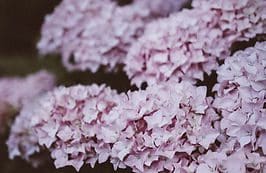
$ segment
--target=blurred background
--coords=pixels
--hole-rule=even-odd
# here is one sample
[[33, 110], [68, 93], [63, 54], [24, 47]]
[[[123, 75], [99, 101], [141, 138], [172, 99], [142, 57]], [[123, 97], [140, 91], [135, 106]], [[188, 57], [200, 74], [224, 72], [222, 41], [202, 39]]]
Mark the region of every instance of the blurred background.
[[[116, 73], [106, 74], [102, 68], [97, 74], [92, 74], [88, 72], [67, 72], [62, 66], [59, 55], [48, 56], [44, 57], [39, 56], [36, 48], [36, 44], [40, 36], [40, 30], [45, 15], [51, 13], [55, 7], [61, 1], [57, 0], [29, 0], [25, 1], [11, 0], [0, 0], [0, 77], [15, 76], [26, 76], [26, 75], [37, 71], [41, 69], [46, 69], [56, 75], [57, 79], [57, 85], [63, 85], [68, 86], [80, 83], [82, 84], [101, 83], [105, 83], [113, 88], [115, 88], [119, 91], [123, 91], [130, 88], [129, 82], [125, 74], [119, 71]], [[0, 173], [33, 173], [37, 172], [42, 173], [72, 173], [76, 172], [72, 167], [56, 170], [53, 165], [52, 160], [48, 160], [45, 164], [38, 168], [34, 168], [26, 162], [18, 158], [11, 160], [8, 159], [7, 149], [5, 142], [8, 136], [8, 130], [3, 136], [0, 136]], [[111, 164], [107, 164], [103, 165], [97, 165], [96, 168], [92, 169], [88, 166], [83, 167], [80, 172], [93, 173], [105, 172], [108, 173], [114, 172]], [[131, 172], [128, 170], [120, 170], [116, 172]], [[13, 112], [14, 116], [17, 112]]]

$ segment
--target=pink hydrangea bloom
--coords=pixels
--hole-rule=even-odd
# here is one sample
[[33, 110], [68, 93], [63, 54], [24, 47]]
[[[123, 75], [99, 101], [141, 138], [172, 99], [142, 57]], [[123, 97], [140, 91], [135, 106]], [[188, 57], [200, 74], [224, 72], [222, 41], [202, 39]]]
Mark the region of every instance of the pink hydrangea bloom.
[[[123, 168], [128, 167], [132, 168], [134, 172], [159, 172], [165, 170], [171, 171], [176, 170], [185, 171], [193, 158], [191, 154], [201, 148], [201, 151], [206, 151], [219, 135], [219, 131], [213, 126], [218, 118], [216, 114], [210, 107], [211, 100], [206, 98], [206, 87], [195, 87], [188, 83], [184, 83], [168, 82], [163, 84], [149, 87], [144, 91], [138, 91], [119, 94], [109, 88], [95, 85], [89, 86], [76, 86], [68, 88], [62, 87], [58, 88], [53, 91], [48, 93], [33, 104], [23, 110], [13, 126], [8, 143], [11, 158], [17, 154], [27, 159], [34, 151], [38, 152], [41, 146], [45, 146], [49, 150], [57, 168], [69, 165], [74, 166], [78, 171], [83, 164], [88, 163], [93, 167], [96, 162], [102, 163], [110, 159], [115, 168]], [[25, 124], [20, 124], [24, 119], [32, 119]]]
[[[266, 63], [266, 41], [261, 43], [257, 43], [255, 46], [242, 51], [236, 52], [233, 56], [226, 59], [224, 64], [218, 70], [218, 84], [215, 85], [214, 89], [217, 93], [213, 106], [221, 112], [222, 118], [220, 126], [229, 139], [235, 140], [235, 144], [239, 145], [240, 148], [249, 147], [251, 152], [257, 152], [266, 157], [266, 110], [265, 106], [266, 94], [266, 75], [265, 71]], [[261, 149], [261, 153], [257, 151]]]
[[266, 30], [266, 1], [256, 0], [245, 0], [241, 1], [237, 0], [230, 1], [214, 0], [195, 0], [192, 5], [194, 8], [190, 10], [184, 10], [174, 14], [167, 18], [152, 22], [147, 26], [143, 35], [131, 47], [125, 61], [125, 70], [130, 78], [132, 79], [132, 83], [136, 84], [140, 86], [142, 82], [146, 82], [150, 84], [168, 80], [170, 78], [183, 78], [202, 79], [204, 72], [208, 73], [217, 68], [217, 59], [223, 59], [229, 55], [230, 51], [230, 46], [236, 41], [247, 40], [254, 37], [257, 33], [264, 33]]
[[[42, 36], [40, 41], [38, 44], [38, 48], [42, 54], [52, 53], [56, 52], [62, 54], [62, 60], [67, 69], [72, 70], [78, 69], [81, 70], [89, 70], [93, 72], [96, 72], [100, 65], [105, 65], [112, 69], [118, 63], [122, 62], [130, 46], [142, 33], [147, 22], [159, 16], [166, 15], [173, 10], [179, 8], [184, 0], [167, 0], [163, 3], [158, 0], [153, 4], [147, 0], [138, 0], [131, 5], [119, 6], [110, 0], [63, 0], [61, 4], [56, 8], [54, 12], [46, 17], [42, 30]], [[159, 11], [157, 4], [164, 8]]]
[[13, 159], [16, 156], [22, 156], [25, 160], [30, 161], [31, 161], [29, 157], [35, 153], [40, 151], [40, 147], [39, 147], [37, 138], [36, 137], [31, 128], [30, 123], [31, 119], [33, 116], [35, 112], [39, 113], [35, 111], [33, 109], [36, 104], [34, 98], [31, 103], [24, 104], [19, 116], [16, 117], [15, 121], [12, 126], [9, 138], [7, 142], [8, 147], [9, 151], [9, 158]]
[[122, 122], [128, 122], [122, 126], [123, 130], [118, 139], [114, 144], [112, 148], [111, 159], [112, 163], [119, 167], [126, 166], [132, 168], [133, 172], [160, 172], [164, 171], [169, 172], [185, 172], [193, 159], [193, 153], [198, 151], [200, 147], [202, 151], [206, 151], [219, 135], [219, 131], [216, 130], [215, 123], [218, 117], [214, 111], [209, 106], [211, 100], [206, 97], [206, 87], [197, 87], [193, 86], [189, 83], [184, 82], [182, 83], [168, 82], [158, 85], [150, 86], [144, 91], [128, 92], [126, 100], [121, 102], [114, 111], [116, 115], [118, 111], [121, 116], [109, 122], [118, 125]]
[[28, 160], [29, 160], [31, 155], [38, 152], [43, 145], [51, 151], [51, 155], [55, 160], [55, 165], [57, 168], [72, 164], [78, 171], [85, 161], [93, 166], [99, 157], [99, 161], [105, 161], [105, 155], [108, 154], [108, 149], [111, 146], [106, 142], [97, 138], [94, 136], [100, 133], [102, 123], [101, 118], [103, 116], [107, 116], [108, 112], [116, 105], [116, 98], [120, 96], [114, 91], [102, 85], [102, 86], [93, 85], [88, 87], [82, 86], [76, 86], [68, 88], [62, 87], [57, 88], [36, 100], [32, 103], [27, 104], [16, 119], [14, 124], [11, 130], [11, 134], [7, 142], [10, 158], [14, 158], [16, 156], [20, 156]]
[[253, 152], [251, 151], [251, 147], [248, 147], [236, 149], [234, 147], [234, 141], [227, 141], [217, 150], [219, 151], [213, 151], [215, 152], [209, 150], [206, 154], [199, 156], [198, 160], [198, 164], [195, 171], [197, 173], [216, 173], [220, 172], [224, 173], [226, 172], [230, 173], [234, 173], [238, 172], [241, 173], [246, 173], [265, 172], [266, 170], [266, 157], [261, 156], [259, 153]]
[[37, 95], [44, 92], [49, 90], [52, 89], [55, 83], [55, 79], [53, 75], [44, 70], [38, 72], [34, 74], [31, 74], [24, 78], [15, 78], [17, 77], [11, 78], [0, 78], [0, 103], [7, 104], [11, 105], [12, 106], [17, 109], [21, 107], [23, 103], [28, 101], [35, 97]]

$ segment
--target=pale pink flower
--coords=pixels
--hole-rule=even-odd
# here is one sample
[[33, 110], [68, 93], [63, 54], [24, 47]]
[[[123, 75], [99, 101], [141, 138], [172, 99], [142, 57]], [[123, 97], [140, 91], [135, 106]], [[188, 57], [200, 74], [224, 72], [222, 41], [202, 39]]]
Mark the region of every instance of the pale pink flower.
[[186, 9], [174, 14], [167, 18], [157, 20], [148, 24], [143, 35], [131, 47], [125, 61], [125, 70], [132, 83], [139, 86], [144, 82], [152, 84], [167, 80], [170, 78], [181, 78], [198, 79], [202, 80], [204, 72], [210, 74], [211, 70], [215, 70], [218, 66], [217, 60], [226, 58], [230, 53], [230, 46], [237, 41], [247, 40], [254, 37], [255, 35], [266, 31], [266, 2], [259, 0], [247, 0], [241, 1], [235, 0], [231, 1], [211, 0], [195, 0], [192, 5], [194, 8], [186, 11]]
[[[185, 82], [179, 83], [171, 81], [160, 85], [149, 86], [145, 91], [137, 91], [118, 94], [113, 90], [104, 86], [75, 86], [68, 88], [60, 87], [48, 93], [33, 103], [29, 104], [30, 110], [26, 107], [17, 118], [15, 123], [11, 131], [11, 135], [8, 141], [10, 156], [13, 157], [17, 155], [27, 158], [32, 154], [39, 151], [41, 145], [49, 150], [57, 168], [72, 165], [78, 170], [84, 164], [88, 163], [93, 167], [97, 161], [101, 164], [109, 159], [115, 168], [123, 168], [128, 167], [132, 168], [134, 172], [159, 172], [164, 170], [173, 171], [174, 169], [187, 170], [192, 158], [192, 153], [197, 151], [199, 147], [204, 151], [209, 149], [219, 135], [219, 132], [213, 125], [219, 118], [210, 106], [212, 100], [206, 97], [206, 87], [195, 87], [190, 84]], [[25, 120], [24, 124], [20, 123]]]
[[6, 77], [0, 78], [0, 124], [1, 128], [0, 129], [0, 133], [4, 133], [8, 126], [9, 122], [13, 117], [13, 112], [18, 111], [19, 111], [22, 106], [33, 99], [35, 97], [53, 88], [55, 84], [55, 80], [54, 76], [46, 71], [42, 70], [34, 74], [31, 74], [25, 77]]
[[249, 147], [231, 150], [226, 146], [223, 148], [224, 146], [221, 146], [218, 151], [212, 152], [213, 151], [208, 151], [205, 155], [201, 155], [198, 159], [198, 165], [195, 172], [198, 173], [214, 173], [223, 172], [233, 173], [237, 172], [242, 173], [252, 173], [265, 170], [266, 162], [266, 156], [262, 157], [259, 153], [254, 152], [253, 153]]
[[[46, 71], [42, 70], [34, 74], [31, 74], [24, 78], [13, 77], [13, 78], [9, 77], [0, 79], [0, 114], [2, 117], [1, 113], [11, 106], [18, 111], [23, 107], [20, 118], [17, 118], [14, 124], [15, 124], [12, 128], [12, 133], [17, 134], [11, 136], [8, 143], [9, 147], [15, 148], [10, 152], [10, 158], [14, 158], [14, 156], [19, 155], [24, 155], [26, 160], [30, 158], [28, 156], [33, 154], [34, 152], [39, 151], [39, 147], [33, 145], [37, 143], [35, 136], [31, 134], [31, 129], [29, 128], [29, 124], [32, 115], [28, 116], [24, 116], [29, 112], [31, 112], [32, 108], [32, 102], [34, 106], [34, 101], [38, 96], [43, 94], [47, 91], [52, 89], [55, 84], [55, 77], [50, 73]], [[4, 117], [5, 121], [0, 123], [6, 123], [11, 117]], [[8, 114], [3, 114], [3, 116], [8, 116]], [[22, 146], [19, 150], [18, 145]]]
[[24, 105], [22, 111], [21, 109], [20, 115], [16, 117], [15, 121], [12, 126], [9, 138], [7, 142], [8, 147], [9, 151], [9, 158], [12, 159], [16, 156], [20, 156], [26, 160], [31, 161], [30, 156], [35, 153], [40, 151], [40, 148], [38, 144], [38, 140], [32, 130], [30, 124], [31, 118], [35, 115], [33, 109], [34, 105], [35, 107], [35, 103], [33, 100], [31, 104], [28, 104], [30, 103]]
[[[220, 126], [228, 138], [235, 141], [234, 145], [239, 146], [239, 148], [249, 148], [249, 152], [253, 153], [259, 156], [263, 156], [265, 161], [266, 151], [265, 143], [266, 141], [266, 111], [265, 107], [266, 93], [266, 75], [265, 71], [266, 61], [266, 41], [261, 43], [256, 43], [256, 45], [245, 50], [236, 52], [233, 56], [227, 58], [222, 66], [217, 70], [218, 76], [218, 84], [215, 85], [214, 89], [217, 93], [213, 106], [222, 114]], [[260, 148], [262, 152], [259, 152]]]
[[34, 74], [31, 74], [24, 78], [20, 77], [8, 77], [0, 78], [0, 103], [3, 103], [8, 104], [12, 106], [17, 109], [19, 109], [22, 105], [24, 103], [38, 95], [53, 88], [55, 84], [55, 80], [54, 76], [46, 71], [42, 70]]
[[78, 85], [78, 86], [68, 88], [60, 87], [42, 96], [33, 102], [26, 105], [16, 119], [14, 124], [11, 130], [11, 134], [7, 142], [9, 151], [10, 158], [14, 158], [17, 155], [29, 160], [32, 155], [39, 152], [41, 146], [44, 146], [50, 150], [52, 158], [55, 159], [55, 165], [57, 168], [72, 164], [78, 171], [85, 161], [93, 166], [97, 160], [104, 162], [109, 157], [103, 156], [108, 153], [111, 144], [107, 143], [115, 137], [111, 134], [106, 134], [108, 138], [100, 139], [99, 134], [108, 132], [103, 130], [101, 117], [107, 116], [111, 109], [115, 106], [118, 101], [116, 99], [119, 95], [114, 91], [102, 85], [102, 86], [93, 85], [87, 87]]
[[224, 64], [218, 70], [218, 84], [215, 85], [214, 90], [217, 91], [217, 95], [213, 105], [221, 111], [223, 118], [221, 122], [221, 128], [225, 130], [227, 135], [237, 138], [241, 146], [245, 146], [247, 144], [258, 145], [255, 148], [264, 146], [256, 141], [258, 139], [257, 134], [264, 135], [266, 127], [264, 124], [266, 119], [265, 114], [266, 84], [265, 63], [266, 65], [266, 42], [265, 42], [255, 44], [256, 47], [248, 48], [244, 51], [236, 52], [233, 56], [226, 59]]
[[[117, 63], [122, 63], [130, 46], [143, 32], [145, 25], [150, 21], [161, 16], [165, 16], [171, 12], [180, 8], [184, 0], [171, 0], [161, 1], [157, 0], [154, 4], [149, 1], [151, 0], [138, 0], [130, 5], [120, 6], [110, 0], [63, 0], [61, 4], [57, 7], [54, 12], [46, 17], [42, 30], [42, 37], [38, 44], [38, 48], [42, 54], [53, 53], [58, 53], [62, 55], [62, 61], [68, 70], [89, 70], [93, 72], [97, 71], [101, 64], [113, 69]], [[160, 11], [158, 6], [162, 7]]]
[[[212, 145], [220, 133], [212, 126], [218, 118], [215, 112], [209, 106], [210, 100], [206, 98], [206, 87], [195, 87], [188, 83], [167, 82], [159, 85], [150, 86], [144, 91], [128, 92], [126, 100], [120, 102], [112, 114], [117, 114], [122, 115], [110, 122], [115, 126], [121, 125], [123, 130], [118, 139], [114, 144], [112, 149], [111, 160], [112, 163], [121, 163], [121, 169], [125, 165], [133, 169], [133, 172], [160, 172], [165, 170], [171, 172], [175, 169], [186, 170], [191, 161], [193, 152], [197, 151], [199, 146], [204, 150], [208, 150], [211, 143]], [[110, 130], [117, 131], [111, 126]]]

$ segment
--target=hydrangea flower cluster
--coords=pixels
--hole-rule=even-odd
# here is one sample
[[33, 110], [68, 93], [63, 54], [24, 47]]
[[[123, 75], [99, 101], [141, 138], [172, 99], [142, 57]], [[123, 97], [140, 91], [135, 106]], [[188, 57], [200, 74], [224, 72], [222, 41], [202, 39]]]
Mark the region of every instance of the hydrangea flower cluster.
[[166, 16], [171, 12], [180, 8], [185, 1], [186, 0], [165, 0], [167, 1], [156, 0], [154, 4], [148, 0], [136, 0], [132, 4], [124, 6], [119, 6], [114, 2], [110, 0], [104, 0], [100, 1], [96, 0], [64, 0], [55, 10], [53, 13], [45, 18], [45, 22], [42, 29], [42, 38], [38, 44], [38, 48], [42, 54], [52, 53], [56, 52], [62, 54], [62, 60], [67, 69], [72, 70], [78, 69], [81, 70], [89, 70], [93, 72], [97, 71], [100, 65], [105, 65], [111, 69], [113, 69], [118, 63], [122, 63], [131, 44], [136, 41], [137, 38], [142, 35], [145, 25], [152, 20], [162, 16]]
[[221, 115], [220, 125], [221, 135], [216, 139], [221, 144], [214, 150], [210, 150], [196, 159], [198, 164], [195, 172], [199, 173], [224, 172], [232, 173], [237, 172], [245, 173], [262, 172], [266, 172], [266, 130], [265, 126], [266, 110], [265, 106], [266, 96], [266, 75], [265, 71], [266, 61], [266, 42], [265, 42], [255, 44], [255, 47], [248, 48], [243, 51], [236, 52], [233, 56], [226, 58], [224, 64], [218, 68], [218, 83], [214, 86], [213, 90], [217, 92], [213, 105]]
[[40, 94], [52, 89], [53, 88], [55, 84], [55, 80], [54, 76], [46, 71], [42, 70], [34, 74], [31, 74], [24, 78], [12, 77], [0, 78], [0, 123], [3, 130], [4, 130], [5, 124], [9, 119], [8, 113], [11, 108], [18, 110], [25, 104], [30, 101], [35, 97], [36, 97]]
[[149, 87], [144, 91], [138, 91], [119, 94], [107, 87], [94, 85], [90, 86], [76, 86], [68, 88], [60, 87], [42, 97], [33, 104], [25, 107], [17, 118], [11, 132], [8, 142], [11, 159], [18, 154], [27, 159], [35, 152], [39, 152], [42, 145], [50, 150], [52, 157], [57, 168], [69, 165], [74, 166], [78, 171], [84, 163], [88, 163], [93, 167], [97, 161], [100, 163], [105, 162], [109, 157], [115, 168], [125, 168], [126, 166], [132, 168], [134, 172], [156, 172], [166, 170], [170, 171], [179, 170], [186, 170], [192, 159], [192, 152], [197, 153], [199, 149], [203, 152], [208, 150], [210, 146], [218, 136], [219, 132], [213, 125], [217, 121], [218, 117], [209, 105], [211, 100], [206, 97], [206, 87], [196, 87], [189, 83], [183, 83], [169, 82], [163, 84]]
[[265, 106], [266, 102], [266, 75], [265, 71], [266, 63], [266, 42], [264, 42], [255, 44], [255, 47], [249, 48], [244, 51], [240, 51], [236, 53], [231, 57], [225, 60], [224, 64], [218, 69], [218, 84], [215, 85], [214, 90], [218, 92], [213, 105], [220, 111], [222, 116], [221, 125], [221, 129], [224, 130], [226, 135], [230, 137], [230, 140], [234, 140], [241, 148], [248, 147], [254, 152], [261, 150], [261, 154], [265, 156], [266, 154], [266, 110]]
[[9, 78], [0, 78], [0, 103], [7, 104], [11, 105], [12, 106], [17, 109], [21, 108], [22, 104], [30, 100], [41, 93], [45, 92], [53, 88], [55, 83], [55, 79], [54, 76], [46, 71], [42, 70], [34, 74], [31, 74], [24, 78], [15, 78], [17, 77]]
[[250, 147], [240, 148], [237, 147], [234, 140], [230, 140], [228, 141], [223, 141], [224, 143], [219, 147], [217, 151], [211, 151], [209, 150], [206, 154], [199, 156], [198, 161], [197, 159], [198, 164], [196, 169], [195, 172], [198, 173], [220, 173], [218, 172], [227, 173], [233, 173], [237, 172], [244, 173], [250, 173], [265, 172], [266, 170], [266, 158], [265, 156], [261, 156], [260, 154], [256, 152], [252, 152], [252, 150]]
[[169, 17], [151, 23], [146, 27], [144, 35], [131, 47], [125, 61], [125, 70], [131, 80], [131, 82], [140, 86], [142, 82], [146, 82], [150, 84], [168, 80], [170, 78], [182, 78], [203, 79], [203, 72], [210, 74], [211, 70], [215, 70], [218, 64], [216, 59], [223, 59], [229, 55], [230, 51], [230, 46], [236, 41], [252, 39], [257, 34], [266, 32], [266, 18], [265, 14], [266, 8], [266, 1], [256, 0], [246, 0], [242, 1], [236, 0], [231, 1], [213, 0], [194, 0], [192, 4], [193, 9], [189, 10], [184, 10], [174, 14]]
[[[54, 78], [45, 72], [22, 79], [6, 80], [0, 81], [0, 102], [7, 103], [19, 108], [23, 106], [11, 129], [11, 133], [7, 142], [10, 159], [19, 156], [31, 162], [33, 155], [45, 150], [49, 152], [57, 168], [72, 166], [78, 171], [83, 165], [88, 164], [92, 167], [97, 163], [110, 161], [115, 168], [131, 168], [132, 172], [141, 173], [174, 172], [179, 173], [245, 173], [266, 172], [266, 42], [257, 42], [255, 46], [229, 56], [231, 45], [237, 41], [247, 41], [261, 33], [266, 33], [266, 0], [193, 0], [192, 9], [185, 9], [176, 13], [186, 0], [134, 0], [130, 5], [120, 6], [113, 0], [64, 0], [53, 13], [46, 17], [38, 47], [41, 53], [57, 52], [62, 54], [65, 66], [70, 70], [86, 70], [97, 71], [100, 65], [105, 65], [112, 69], [119, 63], [125, 64], [124, 68], [132, 83], [140, 87], [143, 82], [148, 82], [148, 87], [144, 90], [130, 91], [119, 93], [107, 86], [93, 84], [88, 86], [78, 85], [67, 87], [62, 86], [51, 90]], [[217, 83], [213, 88], [215, 97], [206, 97], [207, 87], [194, 85], [195, 80], [202, 80], [204, 73], [210, 74], [213, 69], [217, 71]], [[17, 93], [13, 92], [12, 87], [18, 85], [22, 88]], [[45, 94], [34, 97], [39, 93], [48, 90]], [[218, 61], [225, 62], [219, 68]]]

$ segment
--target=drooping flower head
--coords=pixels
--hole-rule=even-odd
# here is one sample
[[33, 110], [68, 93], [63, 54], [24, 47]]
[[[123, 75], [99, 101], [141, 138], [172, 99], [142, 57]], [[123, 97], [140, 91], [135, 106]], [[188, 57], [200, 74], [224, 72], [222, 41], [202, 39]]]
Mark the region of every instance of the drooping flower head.
[[246, 0], [242, 1], [234, 0], [232, 1], [196, 0], [192, 3], [193, 9], [181, 11], [166, 18], [154, 21], [147, 26], [143, 35], [138, 41], [134, 43], [129, 52], [125, 61], [125, 69], [133, 84], [140, 86], [142, 82], [146, 82], [150, 84], [156, 83], [167, 80], [171, 78], [177, 78], [202, 79], [204, 72], [210, 74], [211, 70], [215, 70], [218, 65], [217, 60], [226, 58], [230, 53], [230, 46], [237, 41], [247, 40], [256, 36], [257, 34], [266, 32], [266, 2], [259, 0]]

